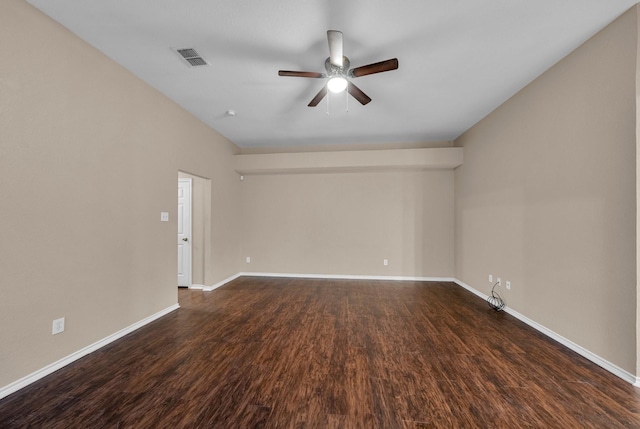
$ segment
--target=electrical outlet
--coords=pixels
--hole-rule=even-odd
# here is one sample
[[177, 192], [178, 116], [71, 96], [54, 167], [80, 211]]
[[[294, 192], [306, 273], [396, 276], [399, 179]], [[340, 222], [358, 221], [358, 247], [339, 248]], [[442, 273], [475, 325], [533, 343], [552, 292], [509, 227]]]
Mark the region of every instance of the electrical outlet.
[[246, 263], [250, 263], [251, 262], [251, 258], [250, 257], [246, 257]]
[[388, 259], [384, 259], [383, 261], [383, 265], [386, 266], [388, 266], [389, 262]]
[[509, 290], [511, 289], [511, 283], [510, 281], [506, 281], [506, 289]]
[[490, 274], [488, 276], [488, 281], [491, 283], [493, 283], [493, 276], [494, 275]]
[[164, 222], [168, 222], [169, 220], [169, 213], [167, 212], [161, 212], [161, 218], [160, 220]]
[[501, 286], [501, 278], [499, 277], [498, 276], [497, 281], [498, 286]]
[[55, 335], [63, 332], [64, 330], [65, 318], [61, 318], [53, 320], [52, 327], [52, 335]]

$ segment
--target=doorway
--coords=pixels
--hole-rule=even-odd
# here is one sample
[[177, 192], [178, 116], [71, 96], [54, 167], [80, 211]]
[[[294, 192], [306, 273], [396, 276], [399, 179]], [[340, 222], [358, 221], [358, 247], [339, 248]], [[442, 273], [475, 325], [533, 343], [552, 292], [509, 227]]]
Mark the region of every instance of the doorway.
[[[203, 289], [211, 275], [210, 271], [211, 239], [211, 180], [185, 172], [179, 171], [178, 176], [179, 191], [181, 180], [190, 181], [191, 185], [189, 210], [190, 234], [186, 242], [180, 234], [181, 223], [179, 218], [181, 210], [179, 200], [178, 213], [178, 245], [180, 249], [180, 243], [189, 243], [183, 249], [189, 252], [189, 261], [181, 260], [180, 250], [178, 252], [178, 276], [179, 286], [195, 289]], [[189, 270], [189, 281], [187, 285], [180, 281], [180, 272]]]

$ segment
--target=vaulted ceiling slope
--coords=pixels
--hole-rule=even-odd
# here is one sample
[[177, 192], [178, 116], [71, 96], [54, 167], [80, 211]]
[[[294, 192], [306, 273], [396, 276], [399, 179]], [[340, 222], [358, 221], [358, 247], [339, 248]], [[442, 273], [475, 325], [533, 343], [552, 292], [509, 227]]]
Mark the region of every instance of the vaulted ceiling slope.
[[[138, 0], [116, 1], [90, 0], [28, 0], [29, 2], [243, 148], [349, 144], [412, 143], [453, 140], [574, 49], [632, 6], [637, 0], [419, 0], [396, 2], [385, 0], [215, 0]], [[323, 72], [328, 50], [326, 31], [333, 28], [344, 33], [344, 53], [355, 67], [395, 57], [399, 60], [399, 70], [356, 78], [354, 83], [374, 100], [364, 107], [344, 93], [330, 95], [316, 107], [306, 107], [325, 82], [321, 79], [278, 77], [278, 69]], [[194, 48], [209, 65], [192, 67], [175, 51], [179, 48]]]

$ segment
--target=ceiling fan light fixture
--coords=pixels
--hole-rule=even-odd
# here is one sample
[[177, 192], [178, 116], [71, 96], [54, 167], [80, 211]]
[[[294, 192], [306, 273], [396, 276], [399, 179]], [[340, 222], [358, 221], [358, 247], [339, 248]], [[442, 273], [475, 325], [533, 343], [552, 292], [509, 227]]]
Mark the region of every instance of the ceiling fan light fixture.
[[373, 74], [395, 70], [399, 67], [397, 58], [387, 60], [358, 67], [351, 69], [349, 58], [343, 55], [343, 37], [341, 32], [334, 30], [329, 30], [327, 33], [329, 48], [329, 56], [325, 61], [325, 67], [326, 73], [302, 71], [279, 70], [277, 75], [282, 76], [329, 79], [326, 83], [309, 103], [308, 107], [315, 107], [329, 92], [334, 93], [344, 92], [345, 90], [360, 103], [364, 106], [370, 102], [372, 99], [356, 86], [352, 83], [351, 79]]
[[339, 93], [343, 91], [347, 88], [348, 83], [347, 79], [342, 76], [335, 76], [331, 78], [330, 78], [328, 82], [327, 83], [327, 88], [333, 93]]

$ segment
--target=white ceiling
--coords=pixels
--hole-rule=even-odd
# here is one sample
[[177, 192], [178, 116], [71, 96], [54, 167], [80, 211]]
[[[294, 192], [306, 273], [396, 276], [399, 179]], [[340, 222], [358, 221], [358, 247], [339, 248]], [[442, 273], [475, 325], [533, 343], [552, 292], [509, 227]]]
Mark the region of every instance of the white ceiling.
[[[291, 146], [333, 144], [411, 143], [453, 140], [535, 78], [633, 5], [635, 0], [241, 0], [27, 0], [241, 147]], [[354, 67], [395, 57], [399, 59], [399, 70], [356, 78], [355, 83], [374, 100], [364, 107], [351, 97], [347, 104], [345, 94], [332, 95], [313, 108], [306, 106], [322, 86], [323, 80], [277, 76], [278, 69], [324, 72], [324, 62], [328, 55], [326, 32], [329, 28], [344, 32], [344, 52]], [[190, 68], [172, 48], [195, 48], [211, 66]], [[233, 118], [224, 114], [228, 109], [238, 112]]]

